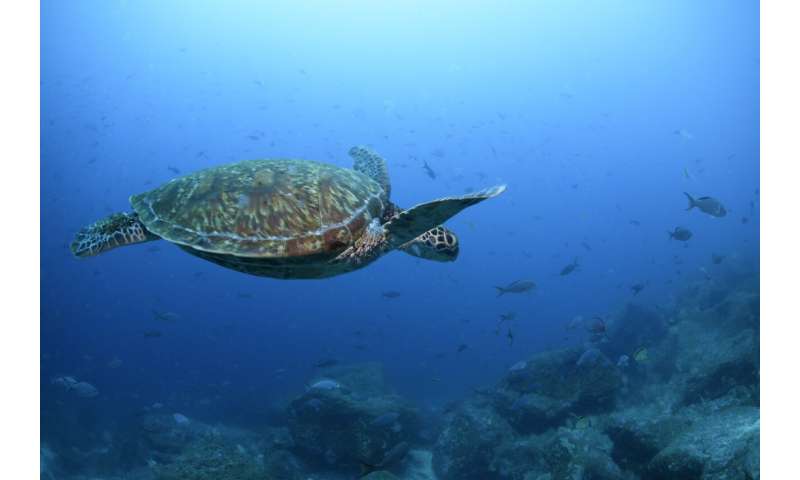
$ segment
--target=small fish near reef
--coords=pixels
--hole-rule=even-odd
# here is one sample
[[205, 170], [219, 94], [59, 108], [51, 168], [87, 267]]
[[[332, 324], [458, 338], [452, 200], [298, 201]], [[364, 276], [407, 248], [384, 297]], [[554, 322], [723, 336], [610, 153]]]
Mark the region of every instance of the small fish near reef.
[[92, 398], [100, 394], [96, 387], [89, 383], [84, 381], [79, 381], [73, 377], [69, 376], [62, 376], [53, 379], [51, 383], [78, 397], [85, 398]]
[[693, 235], [691, 231], [685, 228], [681, 227], [676, 227], [673, 232], [668, 231], [669, 238], [674, 239], [680, 241], [688, 241]]
[[638, 363], [646, 363], [649, 359], [649, 353], [647, 347], [639, 347], [633, 354], [633, 359]]
[[380, 295], [384, 298], [391, 299], [395, 299], [401, 296], [401, 294], [399, 291], [389, 290], [387, 291], [383, 291]]
[[512, 282], [506, 286], [497, 286], [493, 287], [498, 290], [498, 297], [508, 293], [512, 293], [516, 294], [529, 292], [536, 288], [535, 282], [527, 280], [517, 280]]
[[685, 210], [691, 210], [696, 207], [701, 211], [709, 215], [716, 217], [722, 217], [726, 216], [727, 212], [726, 208], [716, 199], [707, 196], [696, 198], [696, 199], [686, 192], [684, 192], [689, 202], [688, 208]]
[[590, 342], [595, 343], [600, 342], [608, 338], [607, 327], [606, 321], [601, 317], [596, 315], [587, 323], [585, 327], [587, 331], [590, 335]]

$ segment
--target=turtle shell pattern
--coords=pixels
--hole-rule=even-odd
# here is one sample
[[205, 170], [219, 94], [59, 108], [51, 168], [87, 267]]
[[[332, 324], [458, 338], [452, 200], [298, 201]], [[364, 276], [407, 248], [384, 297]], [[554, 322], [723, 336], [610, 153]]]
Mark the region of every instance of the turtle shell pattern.
[[373, 218], [380, 217], [388, 203], [387, 194], [379, 184], [360, 172], [314, 161], [289, 159], [270, 159], [245, 161], [203, 170], [171, 181], [156, 189], [131, 197], [130, 202], [142, 221], [150, 231], [166, 240], [201, 251], [241, 257], [268, 258], [282, 258], [337, 253], [353, 243]]

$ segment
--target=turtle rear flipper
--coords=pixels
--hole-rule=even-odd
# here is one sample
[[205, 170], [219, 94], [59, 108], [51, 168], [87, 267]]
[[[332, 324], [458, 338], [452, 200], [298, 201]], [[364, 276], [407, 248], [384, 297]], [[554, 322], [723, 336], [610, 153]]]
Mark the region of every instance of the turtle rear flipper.
[[391, 186], [389, 177], [387, 164], [384, 159], [370, 148], [363, 146], [354, 146], [348, 152], [354, 161], [353, 169], [366, 175], [382, 186], [388, 199], [390, 196]]
[[484, 190], [461, 196], [443, 198], [420, 204], [402, 212], [383, 225], [390, 248], [397, 248], [421, 235], [425, 232], [440, 225], [466, 208], [498, 195], [507, 189], [505, 185], [499, 185]]
[[70, 246], [71, 252], [78, 257], [85, 257], [94, 256], [117, 247], [161, 239], [147, 230], [135, 213], [115, 213], [88, 226], [81, 229], [76, 235]]

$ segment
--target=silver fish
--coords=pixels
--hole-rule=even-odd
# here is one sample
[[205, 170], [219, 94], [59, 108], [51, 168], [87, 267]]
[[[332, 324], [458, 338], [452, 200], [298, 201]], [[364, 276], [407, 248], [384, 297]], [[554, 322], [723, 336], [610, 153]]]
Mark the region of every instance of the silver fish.
[[696, 199], [686, 192], [683, 193], [688, 197], [689, 205], [687, 210], [690, 210], [696, 207], [705, 213], [715, 217], [724, 217], [727, 213], [727, 211], [723, 205], [717, 200], [711, 197], [706, 196], [704, 197], [700, 197]]
[[498, 291], [498, 296], [501, 296], [507, 293], [523, 293], [528, 292], [536, 288], [535, 282], [526, 280], [517, 280], [504, 287], [500, 286], [494, 286]]
[[691, 231], [685, 228], [681, 227], [677, 227], [671, 232], [667, 232], [670, 238], [671, 239], [675, 239], [681, 241], [688, 241], [693, 235]]

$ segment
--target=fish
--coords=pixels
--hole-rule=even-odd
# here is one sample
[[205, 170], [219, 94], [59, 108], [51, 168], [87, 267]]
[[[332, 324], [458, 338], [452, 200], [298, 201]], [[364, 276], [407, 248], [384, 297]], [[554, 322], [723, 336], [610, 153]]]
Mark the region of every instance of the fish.
[[712, 253], [712, 263], [715, 264], [720, 264], [726, 257], [722, 255], [717, 255], [719, 254]]
[[683, 172], [686, 179], [693, 180], [693, 178], [689, 172], [687, 168], [684, 168]]
[[162, 332], [158, 330], [147, 330], [143, 332], [143, 336], [146, 338], [159, 338], [162, 336]]
[[745, 216], [741, 217], [741, 223], [743, 224], [747, 224], [749, 222], [749, 218]]
[[582, 315], [576, 315], [565, 325], [565, 329], [569, 330], [573, 330], [574, 329], [583, 323], [584, 319]]
[[177, 313], [166, 311], [159, 311], [155, 309], [152, 309], [153, 319], [166, 322], [174, 322], [182, 318]]
[[595, 315], [585, 327], [595, 340], [600, 339], [607, 337], [607, 327], [606, 323], [604, 319], [598, 315]]
[[461, 353], [462, 352], [468, 348], [468, 345], [464, 344], [460, 344], [457, 348], [457, 353]]
[[579, 266], [577, 257], [575, 258], [573, 262], [563, 267], [560, 273], [561, 276], [565, 276], [570, 274], [576, 270], [577, 270]]
[[585, 430], [591, 426], [591, 420], [585, 416], [581, 416], [573, 414], [571, 414], [574, 419], [574, 428], [580, 430]]
[[528, 365], [527, 361], [522, 360], [516, 363], [509, 368], [509, 373], [518, 372], [526, 369]]
[[123, 363], [122, 360], [117, 357], [115, 357], [107, 363], [107, 367], [113, 369], [120, 367]]
[[584, 241], [585, 242], [581, 242], [581, 246], [585, 248], [588, 251], [592, 251], [592, 249], [590, 245], [586, 242]]
[[629, 220], [629, 224], [630, 224], [634, 226], [638, 226], [637, 227], [641, 225], [641, 222], [637, 220]]
[[168, 166], [167, 169], [171, 172], [177, 175], [181, 173], [181, 170], [173, 166]]
[[51, 383], [60, 387], [66, 391], [82, 398], [91, 398], [97, 396], [99, 392], [96, 387], [89, 383], [84, 381], [79, 381], [71, 376], [62, 376], [52, 379]]
[[701, 211], [715, 217], [724, 217], [727, 213], [726, 209], [719, 200], [706, 196], [695, 199], [689, 193], [684, 192], [689, 202], [689, 207], [685, 210], [690, 210], [696, 207]]
[[514, 335], [513, 331], [509, 328], [507, 331], [507, 335], [506, 336], [509, 342], [509, 346], [513, 346], [514, 339]]
[[84, 381], [81, 381], [74, 384], [70, 387], [69, 391], [75, 395], [82, 398], [90, 398], [95, 397], [100, 394], [96, 387], [89, 383]]
[[389, 291], [384, 291], [381, 293], [382, 297], [389, 299], [393, 299], [397, 298], [401, 296], [401, 293], [397, 291], [391, 290], [387, 290]]
[[628, 366], [629, 366], [630, 359], [631, 358], [627, 355], [622, 354], [619, 358], [616, 365], [620, 368], [624, 368]]
[[427, 161], [424, 161], [423, 165], [422, 169], [423, 168], [425, 172], [431, 179], [435, 180], [437, 177], [437, 175], [433, 169], [428, 165]]
[[684, 129], [677, 129], [673, 131], [673, 135], [674, 134], [679, 136], [685, 140], [691, 140], [694, 138], [692, 134], [691, 133]]
[[634, 360], [638, 363], [646, 363], [649, 359], [649, 353], [647, 347], [640, 347], [634, 352], [632, 356]]
[[712, 280], [712, 277], [711, 276], [705, 268], [701, 266], [698, 269], [703, 275], [706, 280], [708, 281]]
[[190, 422], [189, 418], [184, 415], [180, 413], [174, 413], [172, 416], [176, 424], [181, 425], [188, 425]]
[[325, 359], [318, 361], [315, 365], [316, 368], [324, 368], [334, 366], [338, 364], [338, 360], [331, 358], [327, 359]]
[[500, 320], [500, 324], [501, 323], [505, 321], [511, 321], [515, 319], [516, 317], [516, 312], [508, 312], [499, 315]]
[[691, 231], [685, 228], [681, 227], [675, 227], [673, 232], [668, 231], [669, 238], [681, 241], [688, 241], [693, 235]]
[[633, 295], [637, 295], [645, 288], [645, 284], [641, 283], [638, 283], [633, 285], [629, 288], [633, 291]]
[[61, 376], [52, 379], [50, 384], [56, 385], [67, 390], [73, 385], [77, 383], [77, 381], [74, 377], [70, 376]]
[[535, 282], [527, 280], [517, 280], [504, 287], [498, 286], [493, 287], [498, 290], [498, 297], [503, 295], [507, 293], [523, 293], [528, 292], [536, 288]]

